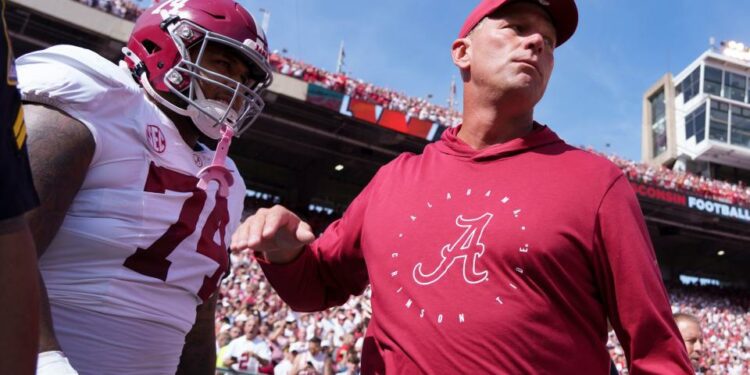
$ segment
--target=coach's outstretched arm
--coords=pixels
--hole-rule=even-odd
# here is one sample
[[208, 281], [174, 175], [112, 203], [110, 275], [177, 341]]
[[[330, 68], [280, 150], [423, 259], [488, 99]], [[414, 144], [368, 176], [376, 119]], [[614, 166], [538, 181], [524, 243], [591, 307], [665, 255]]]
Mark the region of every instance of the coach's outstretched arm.
[[261, 209], [242, 224], [235, 233], [232, 239], [232, 251], [248, 249], [253, 251], [269, 281], [281, 297], [296, 311], [317, 311], [345, 303], [351, 295], [361, 294], [369, 282], [366, 267], [360, 246], [362, 224], [372, 182], [352, 203], [341, 218], [330, 225], [316, 241], [310, 226], [289, 210], [281, 206], [275, 206], [269, 209]]
[[[36, 244], [38, 256], [41, 257], [57, 233], [76, 194], [81, 187], [94, 154], [95, 146], [92, 134], [83, 124], [60, 111], [43, 105], [27, 104], [24, 108], [28, 133], [28, 143], [30, 163], [41, 206], [28, 214], [29, 224]], [[45, 286], [40, 276], [40, 292], [41, 299], [40, 332], [38, 374], [69, 374], [72, 369], [60, 352], [63, 351], [55, 337], [48, 298]]]

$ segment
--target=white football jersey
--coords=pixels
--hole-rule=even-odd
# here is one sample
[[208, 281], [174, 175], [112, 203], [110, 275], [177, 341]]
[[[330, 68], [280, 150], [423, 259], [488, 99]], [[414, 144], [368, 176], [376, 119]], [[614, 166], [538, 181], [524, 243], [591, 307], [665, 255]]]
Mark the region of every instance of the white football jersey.
[[[94, 156], [83, 184], [71, 205], [60, 230], [39, 262], [52, 305], [153, 323], [154, 331], [142, 333], [157, 336], [159, 328], [187, 333], [194, 323], [196, 307], [214, 291], [228, 265], [227, 247], [242, 211], [245, 186], [232, 161], [227, 158], [227, 167], [233, 172], [234, 182], [226, 198], [217, 196], [217, 184], [213, 181], [205, 192], [197, 187], [199, 170], [211, 163], [214, 152], [201, 145], [197, 151], [186, 144], [174, 124], [148, 97], [127, 71], [91, 51], [71, 46], [57, 46], [26, 55], [17, 60], [19, 86], [24, 100], [52, 106], [83, 123], [90, 131], [96, 144]], [[83, 327], [97, 331], [104, 339], [116, 341], [104, 327]], [[56, 325], [65, 323], [53, 316]], [[181, 348], [183, 341], [173, 343]]]

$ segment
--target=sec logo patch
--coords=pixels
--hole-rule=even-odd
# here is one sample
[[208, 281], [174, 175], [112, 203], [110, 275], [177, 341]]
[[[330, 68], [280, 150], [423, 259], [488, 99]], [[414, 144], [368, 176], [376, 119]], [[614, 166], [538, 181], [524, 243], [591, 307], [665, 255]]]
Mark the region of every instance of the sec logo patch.
[[162, 131], [158, 126], [152, 125], [148, 125], [146, 129], [146, 135], [149, 146], [157, 153], [163, 153], [166, 149], [166, 140], [164, 135]]

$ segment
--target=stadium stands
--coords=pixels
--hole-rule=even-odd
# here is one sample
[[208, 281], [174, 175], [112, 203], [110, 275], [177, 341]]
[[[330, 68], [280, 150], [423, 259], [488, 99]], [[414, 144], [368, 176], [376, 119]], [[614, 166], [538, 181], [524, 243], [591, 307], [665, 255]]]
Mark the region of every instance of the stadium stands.
[[318, 85], [333, 91], [348, 95], [354, 98], [374, 103], [389, 109], [405, 113], [411, 117], [416, 117], [422, 120], [429, 120], [449, 127], [458, 125], [461, 121], [461, 114], [447, 107], [436, 105], [423, 98], [411, 97], [391, 89], [379, 87], [359, 79], [350, 77], [343, 73], [333, 73], [300, 61], [289, 58], [274, 52], [270, 57], [272, 67], [279, 73], [300, 79], [312, 84]]
[[[300, 353], [304, 352], [308, 340], [314, 337], [321, 338], [324, 347], [332, 352], [337, 361], [333, 364], [334, 374], [353, 366], [348, 363], [354, 352], [358, 358], [361, 351], [364, 334], [371, 312], [369, 302], [369, 289], [364, 295], [352, 298], [343, 306], [318, 313], [303, 314], [292, 312], [271, 288], [257, 264], [246, 252], [240, 255], [232, 255], [232, 272], [223, 282], [220, 288], [219, 306], [217, 308], [216, 325], [217, 333], [228, 331], [235, 326], [241, 328], [248, 315], [253, 314], [261, 318], [262, 324], [268, 328], [265, 338], [272, 350], [272, 358], [276, 363], [282, 359], [282, 347], [294, 343]], [[261, 373], [273, 373], [273, 365], [260, 370]]]
[[654, 166], [629, 160], [613, 155], [606, 155], [590, 148], [585, 148], [589, 151], [607, 158], [621, 168], [630, 180], [666, 189], [690, 194], [727, 203], [746, 207], [750, 206], [750, 188], [742, 181], [736, 184], [724, 181], [716, 180], [688, 173], [676, 172], [662, 166]]
[[134, 22], [142, 12], [144, 10], [139, 5], [129, 0], [74, 0], [86, 5], [93, 7], [111, 14]]

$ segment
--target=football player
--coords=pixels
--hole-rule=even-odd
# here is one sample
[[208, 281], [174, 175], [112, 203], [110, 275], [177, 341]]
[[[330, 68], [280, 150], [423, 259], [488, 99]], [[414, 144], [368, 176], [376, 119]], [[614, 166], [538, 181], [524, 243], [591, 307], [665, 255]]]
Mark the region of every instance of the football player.
[[[232, 136], [241, 134], [259, 116], [264, 104], [259, 92], [270, 84], [273, 75], [267, 61], [267, 39], [251, 14], [233, 0], [172, 0], [154, 4], [137, 20], [119, 66], [88, 50], [62, 44], [18, 58], [19, 83], [27, 115], [31, 163], [42, 204], [30, 221], [39, 252], [39, 267], [44, 282], [42, 318], [38, 367], [39, 374], [155, 374], [194, 373], [213, 374], [215, 363], [214, 314], [215, 290], [228, 265], [228, 236], [236, 228], [242, 211], [245, 186], [232, 161], [225, 156]], [[220, 140], [215, 152], [198, 141], [202, 137]]]

